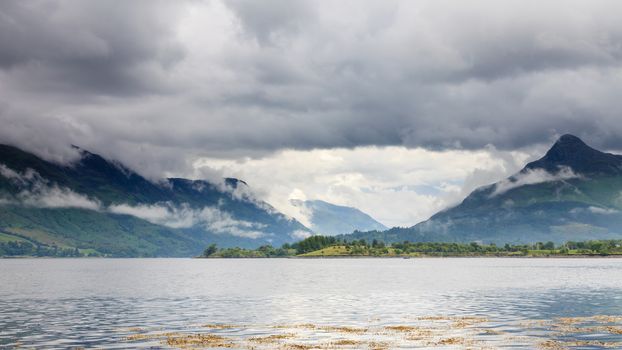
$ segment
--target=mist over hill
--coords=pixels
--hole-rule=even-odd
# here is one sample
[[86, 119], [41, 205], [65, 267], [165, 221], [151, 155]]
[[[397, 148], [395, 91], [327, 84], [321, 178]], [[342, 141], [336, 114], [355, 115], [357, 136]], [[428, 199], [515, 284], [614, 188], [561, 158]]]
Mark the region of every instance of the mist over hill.
[[77, 248], [95, 253], [116, 256], [189, 256], [197, 254], [209, 243], [216, 243], [222, 246], [256, 247], [265, 244], [279, 245], [297, 240], [310, 234], [310, 230], [294, 219], [283, 215], [267, 203], [257, 199], [244, 181], [227, 178], [218, 183], [177, 178], [162, 179], [158, 182], [150, 181], [118, 162], [108, 160], [85, 150], [80, 150], [80, 159], [68, 165], [50, 162], [12, 146], [0, 145], [0, 230], [4, 236], [23, 239], [37, 245]]

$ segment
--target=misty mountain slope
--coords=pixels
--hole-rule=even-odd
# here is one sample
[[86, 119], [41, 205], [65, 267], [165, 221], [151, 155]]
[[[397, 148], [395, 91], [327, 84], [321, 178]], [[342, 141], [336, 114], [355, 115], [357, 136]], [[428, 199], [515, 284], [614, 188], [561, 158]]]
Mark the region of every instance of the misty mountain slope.
[[278, 245], [296, 240], [299, 236], [308, 234], [308, 229], [298, 222], [280, 213], [266, 203], [255, 198], [245, 182], [235, 179], [224, 179], [221, 183], [173, 178], [154, 183], [121, 165], [80, 149], [81, 158], [72, 164], [66, 165], [55, 164], [11, 146], [0, 145], [0, 231], [17, 232], [36, 243], [49, 244], [37, 239], [43, 232], [47, 240], [63, 246], [94, 249], [100, 253], [123, 256], [189, 256], [197, 253], [209, 243], [216, 243], [222, 246], [256, 247], [265, 244]]
[[364, 231], [371, 230], [384, 230], [388, 228], [374, 219], [372, 217], [356, 208], [336, 205], [320, 200], [291, 200], [292, 205], [298, 207], [308, 216], [311, 223], [311, 230], [317, 234], [328, 235], [334, 235], [348, 233], [358, 230]]
[[0, 210], [0, 224], [2, 231], [20, 236], [35, 244], [40, 244], [50, 246], [77, 248], [84, 250], [94, 250], [101, 254], [124, 257], [185, 256], [192, 256], [198, 253], [197, 241], [184, 233], [128, 215], [111, 215], [92, 210], [76, 208], [40, 208], [17, 206], [3, 206]]
[[236, 179], [230, 178], [226, 178], [224, 184], [224, 190], [222, 187], [203, 180], [191, 180], [175, 178], [168, 179], [174, 200], [179, 203], [188, 203], [198, 207], [207, 206], [218, 206], [222, 211], [235, 213], [236, 218], [252, 222], [259, 222], [272, 228], [273, 233], [282, 229], [286, 229], [286, 231], [301, 230], [307, 231], [307, 228], [294, 219], [289, 218], [279, 212], [268, 203], [254, 199], [251, 191], [246, 182]]
[[352, 238], [375, 238], [390, 241], [431, 241], [464, 242], [477, 241], [497, 243], [529, 243], [539, 241], [557, 241], [618, 238], [622, 236], [622, 156], [597, 151], [573, 135], [563, 135], [542, 158], [526, 165], [520, 172], [509, 178], [474, 191], [458, 205], [433, 215], [430, 219], [409, 228], [395, 228], [385, 231], [353, 233]]
[[[46, 161], [32, 154], [8, 145], [0, 145], [0, 164], [18, 174], [26, 174], [33, 171], [40, 176], [42, 180], [55, 184], [60, 187], [68, 188], [77, 193], [83, 193], [96, 198], [104, 204], [108, 204], [116, 202], [126, 202], [130, 203], [147, 202], [152, 203], [169, 199], [166, 189], [155, 185], [143, 177], [119, 164], [107, 161], [100, 156], [80, 149], [81, 158], [72, 164], [62, 165]], [[1, 187], [13, 193], [17, 193], [23, 189], [9, 182], [8, 186]], [[7, 179], [4, 175], [4, 182], [0, 177], [0, 186], [7, 183]]]

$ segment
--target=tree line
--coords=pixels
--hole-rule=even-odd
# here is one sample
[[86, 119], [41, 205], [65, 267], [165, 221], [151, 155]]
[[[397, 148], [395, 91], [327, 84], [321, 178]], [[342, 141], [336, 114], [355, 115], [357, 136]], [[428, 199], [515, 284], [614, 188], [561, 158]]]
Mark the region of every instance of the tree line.
[[622, 240], [594, 240], [579, 242], [571, 241], [558, 245], [551, 241], [547, 242], [538, 242], [531, 244], [507, 244], [500, 246], [475, 242], [468, 243], [444, 242], [411, 242], [407, 241], [389, 244], [374, 239], [370, 242], [364, 239], [349, 241], [345, 239], [329, 236], [316, 235], [292, 244], [284, 244], [279, 249], [266, 244], [256, 249], [230, 248], [219, 249], [214, 243], [203, 252], [202, 257], [242, 258], [247, 257], [283, 257], [300, 255], [332, 247], [342, 247], [344, 252], [340, 255], [396, 256], [421, 255], [452, 256], [497, 255], [501, 256], [540, 255], [603, 255], [622, 254]]

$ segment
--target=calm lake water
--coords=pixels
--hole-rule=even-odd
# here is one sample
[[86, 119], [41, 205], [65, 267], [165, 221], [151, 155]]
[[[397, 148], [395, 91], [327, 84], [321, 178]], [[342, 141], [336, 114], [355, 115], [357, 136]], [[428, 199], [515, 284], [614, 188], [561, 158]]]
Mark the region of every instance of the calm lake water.
[[511, 348], [515, 349], [622, 348], [622, 259], [529, 259], [465, 258], [431, 259], [240, 259], [0, 259], [0, 348], [174, 348], [178, 347], [260, 349], [328, 349], [461, 348], [482, 349]]

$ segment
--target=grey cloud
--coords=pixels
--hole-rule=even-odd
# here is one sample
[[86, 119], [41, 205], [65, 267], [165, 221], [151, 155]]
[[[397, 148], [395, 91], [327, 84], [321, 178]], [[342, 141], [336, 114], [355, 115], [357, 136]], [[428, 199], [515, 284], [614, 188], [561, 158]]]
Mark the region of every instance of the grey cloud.
[[67, 145], [72, 143], [125, 162], [138, 171], [155, 175], [166, 173], [184, 175], [192, 171], [192, 160], [202, 156], [228, 158], [261, 157], [278, 150], [391, 145], [437, 149], [481, 149], [493, 144], [499, 151], [548, 143], [559, 134], [574, 133], [599, 148], [622, 149], [619, 92], [622, 87], [622, 24], [618, 19], [622, 4], [616, 1], [506, 1], [475, 1], [465, 4], [443, 1], [358, 1], [320, 2], [285, 0], [259, 1], [160, 2], [62, 1], [39, 2], [5, 1], [0, 7], [0, 142], [12, 143], [45, 156], [60, 154], [61, 161], [72, 157]]
[[257, 40], [262, 45], [274, 44], [296, 32], [304, 25], [312, 22], [315, 15], [315, 9], [311, 1], [303, 0], [269, 0], [260, 2], [239, 0], [230, 0], [225, 3], [234, 11], [241, 21], [247, 35]]
[[174, 39], [169, 23], [175, 16], [174, 6], [161, 2], [134, 1], [130, 2], [104, 1], [85, 2], [69, 0], [24, 2], [8, 0], [0, 3], [0, 66], [20, 84], [27, 89], [40, 90], [45, 93], [55, 93], [60, 90], [76, 94], [83, 92], [108, 95], [129, 95], [162, 89], [160, 76], [162, 71], [168, 69], [183, 57], [183, 49]]

